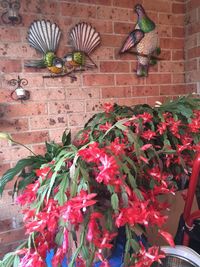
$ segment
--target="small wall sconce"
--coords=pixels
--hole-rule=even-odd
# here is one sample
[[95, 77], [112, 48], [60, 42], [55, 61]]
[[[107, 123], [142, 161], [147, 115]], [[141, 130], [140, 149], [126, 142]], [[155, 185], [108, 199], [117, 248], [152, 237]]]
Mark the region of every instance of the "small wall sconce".
[[25, 79], [23, 78], [21, 79], [18, 75], [18, 79], [11, 79], [8, 83], [12, 86], [16, 86], [16, 89], [12, 91], [11, 96], [12, 99], [15, 100], [19, 100], [23, 101], [24, 100], [28, 100], [30, 97], [30, 93], [29, 91], [24, 89], [22, 86], [26, 86], [28, 83], [29, 82]]
[[13, 24], [11, 25], [20, 24], [22, 22], [22, 18], [20, 14], [19, 15], [20, 4], [19, 0], [14, 0], [16, 1], [10, 0], [4, 0], [1, 2], [1, 6], [6, 10], [1, 16], [1, 20], [2, 18], [3, 23], [8, 24]]

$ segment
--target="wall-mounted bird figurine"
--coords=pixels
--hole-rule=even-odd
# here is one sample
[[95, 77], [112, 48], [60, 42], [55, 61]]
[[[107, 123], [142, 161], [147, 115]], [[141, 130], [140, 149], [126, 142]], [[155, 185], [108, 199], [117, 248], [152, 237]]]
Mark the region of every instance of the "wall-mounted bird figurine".
[[[150, 63], [151, 64], [155, 64], [157, 60], [162, 60], [156, 56], [160, 54], [160, 48], [158, 48], [158, 34], [155, 23], [148, 17], [143, 7], [139, 4], [138, 3], [135, 7], [135, 13], [136, 11], [138, 17], [136, 25], [134, 29], [129, 35], [125, 41], [120, 51], [120, 53], [124, 53], [125, 52], [137, 55], [138, 60], [136, 74], [140, 77], [144, 77], [148, 76], [148, 71]], [[135, 47], [135, 51], [130, 50], [134, 47]]]
[[90, 24], [83, 22], [78, 24], [71, 30], [70, 35], [72, 42], [73, 47], [73, 51], [62, 58], [56, 56], [57, 51], [61, 35], [61, 31], [58, 25], [49, 21], [43, 20], [39, 20], [32, 22], [29, 29], [27, 38], [30, 46], [34, 48], [43, 55], [43, 58], [38, 60], [30, 60], [25, 63], [25, 67], [42, 68], [46, 68], [50, 71], [50, 75], [42, 76], [45, 78], [66, 76], [70, 76], [73, 80], [77, 78], [73, 74], [78, 71], [82, 71], [87, 69], [97, 67], [90, 57], [90, 55], [97, 47], [100, 43], [101, 40], [100, 35]]

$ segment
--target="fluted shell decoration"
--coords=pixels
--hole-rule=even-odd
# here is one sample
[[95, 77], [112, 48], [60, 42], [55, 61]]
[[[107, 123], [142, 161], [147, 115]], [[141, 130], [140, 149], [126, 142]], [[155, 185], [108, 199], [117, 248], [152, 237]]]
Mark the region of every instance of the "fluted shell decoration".
[[78, 71], [83, 71], [87, 69], [96, 67], [96, 65], [91, 58], [90, 55], [99, 45], [101, 41], [100, 34], [89, 24], [85, 22], [79, 23], [72, 28], [70, 32], [70, 37], [72, 44], [72, 52], [67, 54], [62, 57], [58, 57], [56, 53], [58, 49], [61, 35], [61, 30], [58, 25], [47, 20], [38, 20], [32, 22], [29, 28], [28, 33], [27, 39], [31, 47], [32, 47], [42, 54], [42, 58], [34, 60], [28, 60], [25, 64], [26, 67], [41, 68], [46, 68], [50, 71], [50, 75], [42, 76], [46, 78], [65, 76], [70, 76], [74, 80], [77, 78], [73, 74]]

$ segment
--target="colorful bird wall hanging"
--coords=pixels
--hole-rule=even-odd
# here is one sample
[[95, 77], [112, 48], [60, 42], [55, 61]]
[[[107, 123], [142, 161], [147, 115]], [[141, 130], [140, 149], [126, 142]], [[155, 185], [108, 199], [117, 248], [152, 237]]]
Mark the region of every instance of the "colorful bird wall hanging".
[[101, 40], [100, 35], [90, 24], [83, 22], [76, 25], [72, 29], [69, 34], [71, 39], [73, 50], [69, 53], [65, 55], [61, 58], [56, 55], [61, 35], [61, 31], [58, 25], [49, 21], [43, 20], [39, 20], [32, 22], [28, 31], [28, 36], [27, 38], [30, 46], [34, 48], [43, 56], [42, 59], [36, 60], [30, 60], [25, 63], [25, 67], [42, 68], [46, 68], [50, 71], [50, 75], [42, 76], [45, 78], [67, 76], [71, 77], [72, 81], [76, 79], [75, 72], [97, 67], [93, 61], [90, 56], [100, 43]]
[[[148, 17], [143, 7], [138, 3], [135, 7], [135, 11], [138, 17], [137, 22], [134, 29], [130, 32], [121, 49], [119, 53], [125, 53], [125, 52], [137, 55], [137, 61], [138, 59], [136, 74], [140, 77], [144, 77], [148, 76], [149, 65], [155, 65], [157, 61], [162, 59], [157, 57], [160, 53], [160, 48], [158, 48], [158, 34], [155, 23]], [[132, 50], [133, 47], [136, 50]]]

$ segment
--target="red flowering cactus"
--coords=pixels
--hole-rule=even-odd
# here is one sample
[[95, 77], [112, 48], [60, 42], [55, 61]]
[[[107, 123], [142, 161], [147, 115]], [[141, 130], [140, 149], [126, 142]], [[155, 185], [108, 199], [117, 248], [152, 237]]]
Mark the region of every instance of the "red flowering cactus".
[[17, 262], [19, 267], [36, 266], [46, 266], [45, 257], [51, 249], [55, 250], [51, 266], [58, 267], [65, 257], [69, 267], [78, 266], [84, 267], [93, 266], [94, 261], [101, 260], [101, 266], [110, 266], [108, 259], [104, 251], [112, 249], [119, 227], [125, 227], [126, 237], [126, 242], [124, 254], [124, 266], [135, 267], [151, 266], [153, 262], [160, 262], [164, 255], [160, 248], [153, 245], [147, 248], [137, 237], [144, 232], [145, 227], [157, 226], [159, 235], [163, 237], [170, 245], [174, 245], [171, 235], [161, 229], [168, 218], [164, 213], [168, 205], [159, 201], [158, 196], [162, 194], [174, 194], [183, 178], [187, 177], [191, 169], [195, 152], [200, 149], [200, 111], [199, 98], [182, 97], [153, 109], [147, 105], [140, 105], [133, 108], [105, 104], [105, 112], [95, 115], [76, 136], [73, 143], [67, 142], [64, 147], [60, 146], [53, 159], [40, 165], [40, 168], [33, 170], [35, 177], [28, 182], [24, 189], [18, 197], [17, 202], [23, 206], [24, 220], [28, 240], [24, 247], [5, 257], [2, 263], [10, 263]]

